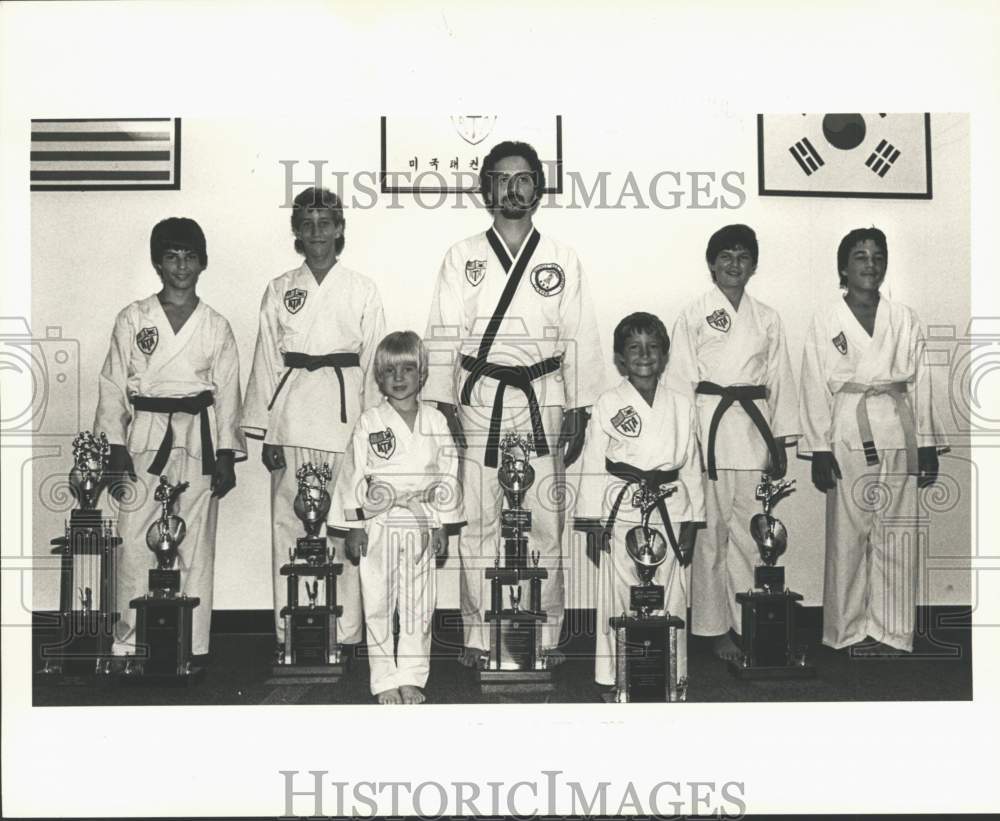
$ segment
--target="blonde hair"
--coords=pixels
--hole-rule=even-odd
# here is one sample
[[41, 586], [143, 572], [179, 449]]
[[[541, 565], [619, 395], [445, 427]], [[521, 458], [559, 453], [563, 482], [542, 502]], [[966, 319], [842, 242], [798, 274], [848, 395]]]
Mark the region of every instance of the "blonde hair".
[[375, 375], [375, 379], [380, 391], [385, 392], [383, 382], [385, 369], [403, 363], [413, 364], [417, 367], [419, 376], [419, 386], [422, 390], [427, 378], [428, 368], [428, 355], [425, 347], [420, 337], [414, 331], [397, 331], [389, 334], [380, 341], [375, 352], [373, 364]]

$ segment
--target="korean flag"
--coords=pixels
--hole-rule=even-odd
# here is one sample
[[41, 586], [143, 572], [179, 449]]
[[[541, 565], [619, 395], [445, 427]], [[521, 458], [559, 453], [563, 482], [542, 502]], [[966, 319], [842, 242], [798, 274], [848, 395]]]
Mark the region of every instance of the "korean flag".
[[930, 114], [889, 114], [826, 113], [822, 114], [758, 114], [759, 195], [931, 199]]

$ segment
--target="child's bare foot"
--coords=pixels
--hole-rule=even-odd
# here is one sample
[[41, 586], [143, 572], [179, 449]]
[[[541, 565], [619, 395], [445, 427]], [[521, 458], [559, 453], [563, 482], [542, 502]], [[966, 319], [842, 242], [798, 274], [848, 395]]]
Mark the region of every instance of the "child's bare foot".
[[391, 689], [383, 691], [377, 694], [377, 700], [379, 704], [400, 704], [404, 702], [399, 688], [391, 688]]
[[560, 665], [566, 661], [565, 655], [560, 649], [552, 648], [545, 652], [546, 660], [546, 666], [549, 668], [553, 668]]
[[399, 692], [403, 704], [417, 704], [425, 702], [426, 698], [422, 690], [418, 687], [410, 685], [403, 685], [399, 687]]
[[478, 648], [470, 647], [463, 647], [459, 654], [458, 660], [464, 666], [470, 668], [476, 668], [479, 664], [479, 660], [487, 655], [486, 651]]
[[713, 652], [716, 657], [724, 661], [731, 661], [736, 662], [740, 660], [742, 652], [733, 640], [728, 632], [720, 636], [715, 637], [713, 641]]

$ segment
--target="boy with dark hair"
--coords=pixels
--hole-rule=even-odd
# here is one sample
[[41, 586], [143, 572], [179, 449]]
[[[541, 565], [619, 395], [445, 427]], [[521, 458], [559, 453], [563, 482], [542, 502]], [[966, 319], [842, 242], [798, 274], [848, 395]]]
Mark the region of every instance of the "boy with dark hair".
[[753, 587], [753, 569], [759, 553], [749, 531], [749, 520], [759, 509], [754, 490], [765, 470], [775, 480], [786, 473], [785, 445], [799, 434], [794, 383], [781, 320], [776, 311], [751, 296], [745, 289], [757, 269], [759, 250], [756, 234], [750, 227], [740, 224], [725, 226], [710, 237], [706, 250], [706, 259], [714, 287], [683, 309], [673, 330], [674, 350], [667, 375], [671, 387], [688, 395], [696, 405], [701, 452], [707, 469], [706, 503], [707, 525], [693, 563], [692, 634], [715, 637], [714, 654], [725, 660], [737, 660], [740, 652], [733, 637], [741, 631], [741, 612], [734, 596]]
[[[238, 350], [229, 323], [197, 296], [197, 283], [208, 262], [206, 240], [200, 225], [188, 218], [170, 218], [157, 223], [150, 235], [150, 257], [161, 282], [160, 292], [126, 306], [116, 317], [110, 348], [101, 372], [94, 431], [106, 434], [110, 444], [110, 492], [119, 503], [118, 529], [123, 541], [118, 558], [116, 592], [120, 619], [115, 627], [114, 654], [136, 654], [134, 613], [128, 602], [148, 591], [148, 570], [156, 566], [156, 559], [146, 546], [146, 531], [161, 515], [153, 493], [162, 474], [173, 484], [188, 482], [190, 486], [178, 497], [173, 510], [186, 521], [186, 536], [179, 548], [180, 592], [202, 600], [193, 615], [192, 650], [196, 656], [208, 653], [212, 607], [217, 503], [236, 485], [234, 462], [246, 458], [245, 440], [240, 429], [241, 409]], [[140, 486], [129, 490], [128, 480]]]
[[[642, 481], [652, 490], [670, 491], [650, 519], [648, 527], [660, 531], [673, 551], [657, 570], [654, 582], [665, 586], [665, 611], [687, 621], [688, 591], [687, 576], [695, 541], [695, 526], [705, 519], [704, 498], [697, 452], [695, 411], [688, 397], [669, 390], [661, 379], [667, 361], [670, 344], [664, 324], [653, 314], [634, 313], [624, 318], [614, 330], [615, 361], [626, 379], [597, 398], [583, 451], [579, 494], [576, 507], [576, 526], [594, 526], [599, 519], [611, 537], [605, 539], [599, 568], [595, 678], [599, 686], [613, 686], [615, 679], [615, 646], [608, 619], [629, 611], [629, 588], [639, 581], [625, 547], [627, 531], [642, 522], [642, 511], [635, 506], [634, 495]], [[686, 628], [677, 645], [678, 679], [687, 677]]]

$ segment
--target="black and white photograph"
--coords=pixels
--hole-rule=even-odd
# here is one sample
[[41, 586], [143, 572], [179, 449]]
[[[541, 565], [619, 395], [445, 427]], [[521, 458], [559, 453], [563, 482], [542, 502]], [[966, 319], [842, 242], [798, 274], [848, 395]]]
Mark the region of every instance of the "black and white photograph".
[[11, 3], [0, 7], [4, 267], [0, 432], [3, 503], [3, 796], [9, 817], [221, 816], [748, 815], [763, 813], [977, 812], [990, 809], [987, 733], [996, 718], [996, 526], [988, 489], [995, 474], [997, 304], [989, 275], [997, 129], [995, 15], [987, 5], [961, 4], [939, 16], [898, 5], [853, 9], [631, 4], [611, 14], [598, 6], [417, 4]]

